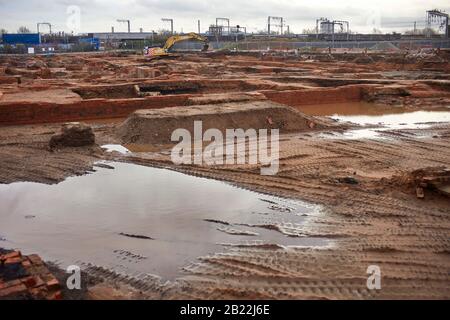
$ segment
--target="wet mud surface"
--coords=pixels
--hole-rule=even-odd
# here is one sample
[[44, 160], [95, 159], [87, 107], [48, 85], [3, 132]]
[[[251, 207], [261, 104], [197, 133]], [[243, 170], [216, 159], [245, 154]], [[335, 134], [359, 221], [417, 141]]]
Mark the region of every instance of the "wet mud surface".
[[[62, 267], [73, 260], [79, 262], [85, 272], [98, 281], [91, 283], [83, 298], [232, 299], [448, 299], [450, 295], [450, 212], [449, 197], [425, 187], [423, 198], [418, 198], [415, 189], [402, 178], [417, 170], [450, 166], [450, 144], [448, 52], [404, 58], [380, 53], [371, 56], [371, 62], [364, 63], [355, 56], [334, 56], [325, 62], [318, 56], [292, 58], [279, 55], [187, 55], [170, 61], [148, 62], [137, 56], [83, 56], [81, 63], [71, 55], [50, 57], [41, 68], [30, 72], [25, 62], [2, 58], [2, 66], [14, 66], [9, 72], [21, 77], [21, 83], [9, 81], [0, 85], [0, 200], [0, 247], [13, 247], [40, 253]], [[281, 133], [280, 138], [280, 168], [275, 176], [260, 176], [259, 165], [173, 165], [170, 158], [171, 144], [123, 142], [116, 130], [134, 110], [145, 109], [181, 107], [187, 108], [226, 103], [236, 109], [256, 101], [280, 103], [294, 108], [309, 120], [302, 131]], [[95, 145], [49, 150], [49, 140], [62, 128], [60, 121], [86, 121], [95, 133]], [[367, 267], [379, 265], [382, 273], [382, 290], [367, 289]]]

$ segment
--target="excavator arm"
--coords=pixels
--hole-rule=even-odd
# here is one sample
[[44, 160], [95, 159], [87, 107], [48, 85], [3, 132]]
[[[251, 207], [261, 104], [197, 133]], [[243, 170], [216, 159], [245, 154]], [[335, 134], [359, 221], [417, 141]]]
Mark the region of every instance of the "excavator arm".
[[206, 51], [208, 48], [208, 40], [207, 38], [202, 36], [195, 33], [188, 33], [190, 34], [182, 35], [175, 35], [168, 38], [165, 44], [162, 48], [152, 48], [146, 49], [144, 54], [147, 56], [152, 57], [156, 57], [167, 56], [169, 51], [173, 46], [176, 43], [181, 41], [190, 40], [196, 40], [204, 43], [204, 47], [201, 51]]
[[207, 38], [202, 36], [195, 33], [188, 33], [190, 34], [182, 35], [175, 35], [168, 38], [163, 48], [163, 49], [167, 51], [176, 43], [181, 41], [190, 40], [196, 40], [202, 42], [206, 44], [208, 43], [208, 39]]

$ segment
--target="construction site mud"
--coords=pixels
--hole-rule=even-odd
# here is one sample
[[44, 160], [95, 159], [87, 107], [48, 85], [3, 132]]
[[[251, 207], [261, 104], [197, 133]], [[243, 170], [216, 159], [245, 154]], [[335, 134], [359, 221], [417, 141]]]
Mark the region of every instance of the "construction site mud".
[[[0, 243], [0, 247], [20, 250], [25, 254], [35, 253], [63, 268], [70, 264], [80, 265], [84, 272], [97, 280], [87, 286], [85, 298], [204, 299], [450, 299], [450, 176], [450, 53], [442, 50], [427, 54], [399, 53], [308, 53], [297, 55], [282, 52], [186, 53], [173, 58], [149, 61], [138, 55], [113, 53], [39, 56], [0, 56]], [[279, 129], [279, 169], [276, 175], [260, 175], [260, 164], [173, 164], [170, 132], [181, 127], [191, 131], [194, 120], [203, 120], [203, 128]], [[382, 290], [370, 290], [367, 286], [367, 268], [373, 264], [381, 268]], [[87, 139], [74, 146], [75, 133]]]

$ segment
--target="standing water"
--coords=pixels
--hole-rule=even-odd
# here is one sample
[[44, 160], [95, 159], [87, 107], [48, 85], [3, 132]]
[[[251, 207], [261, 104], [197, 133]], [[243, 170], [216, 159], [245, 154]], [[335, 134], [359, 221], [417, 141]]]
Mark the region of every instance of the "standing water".
[[223, 182], [195, 177], [168, 170], [113, 162], [114, 170], [102, 167], [92, 174], [69, 178], [58, 184], [52, 185], [24, 182], [0, 185], [0, 232], [1, 246], [19, 248], [26, 252], [37, 252], [46, 259], [59, 261], [62, 266], [80, 262], [96, 264], [122, 272], [131, 273], [141, 272], [154, 274], [167, 278], [174, 278], [180, 274], [180, 268], [194, 261], [197, 257], [225, 250], [224, 244], [250, 244], [258, 241], [285, 246], [324, 245], [326, 240], [318, 238], [301, 238], [289, 237], [277, 231], [254, 226], [280, 223], [305, 224], [305, 216], [317, 213], [321, 208], [298, 201], [282, 199], [238, 188]]
[[435, 108], [433, 111], [412, 111], [404, 107], [375, 104], [364, 102], [358, 102], [354, 103], [346, 103], [313, 105], [309, 105], [296, 108], [305, 113], [316, 116], [328, 116], [336, 120], [343, 122], [349, 122], [364, 126], [372, 126], [372, 128], [366, 128], [350, 130], [343, 134], [344, 137], [353, 139], [370, 138], [380, 138], [379, 133], [386, 130], [409, 129], [427, 129], [433, 124], [450, 122], [450, 107]]

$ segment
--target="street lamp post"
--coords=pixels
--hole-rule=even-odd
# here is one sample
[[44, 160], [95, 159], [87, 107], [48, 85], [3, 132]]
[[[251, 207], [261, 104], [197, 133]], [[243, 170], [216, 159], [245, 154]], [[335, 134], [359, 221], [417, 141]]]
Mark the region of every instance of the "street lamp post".
[[164, 22], [170, 22], [171, 26], [171, 33], [173, 36], [173, 19], [169, 18], [162, 18], [161, 20]]
[[117, 22], [123, 23], [127, 23], [128, 29], [128, 33], [130, 33], [130, 20], [126, 19], [117, 19]]

